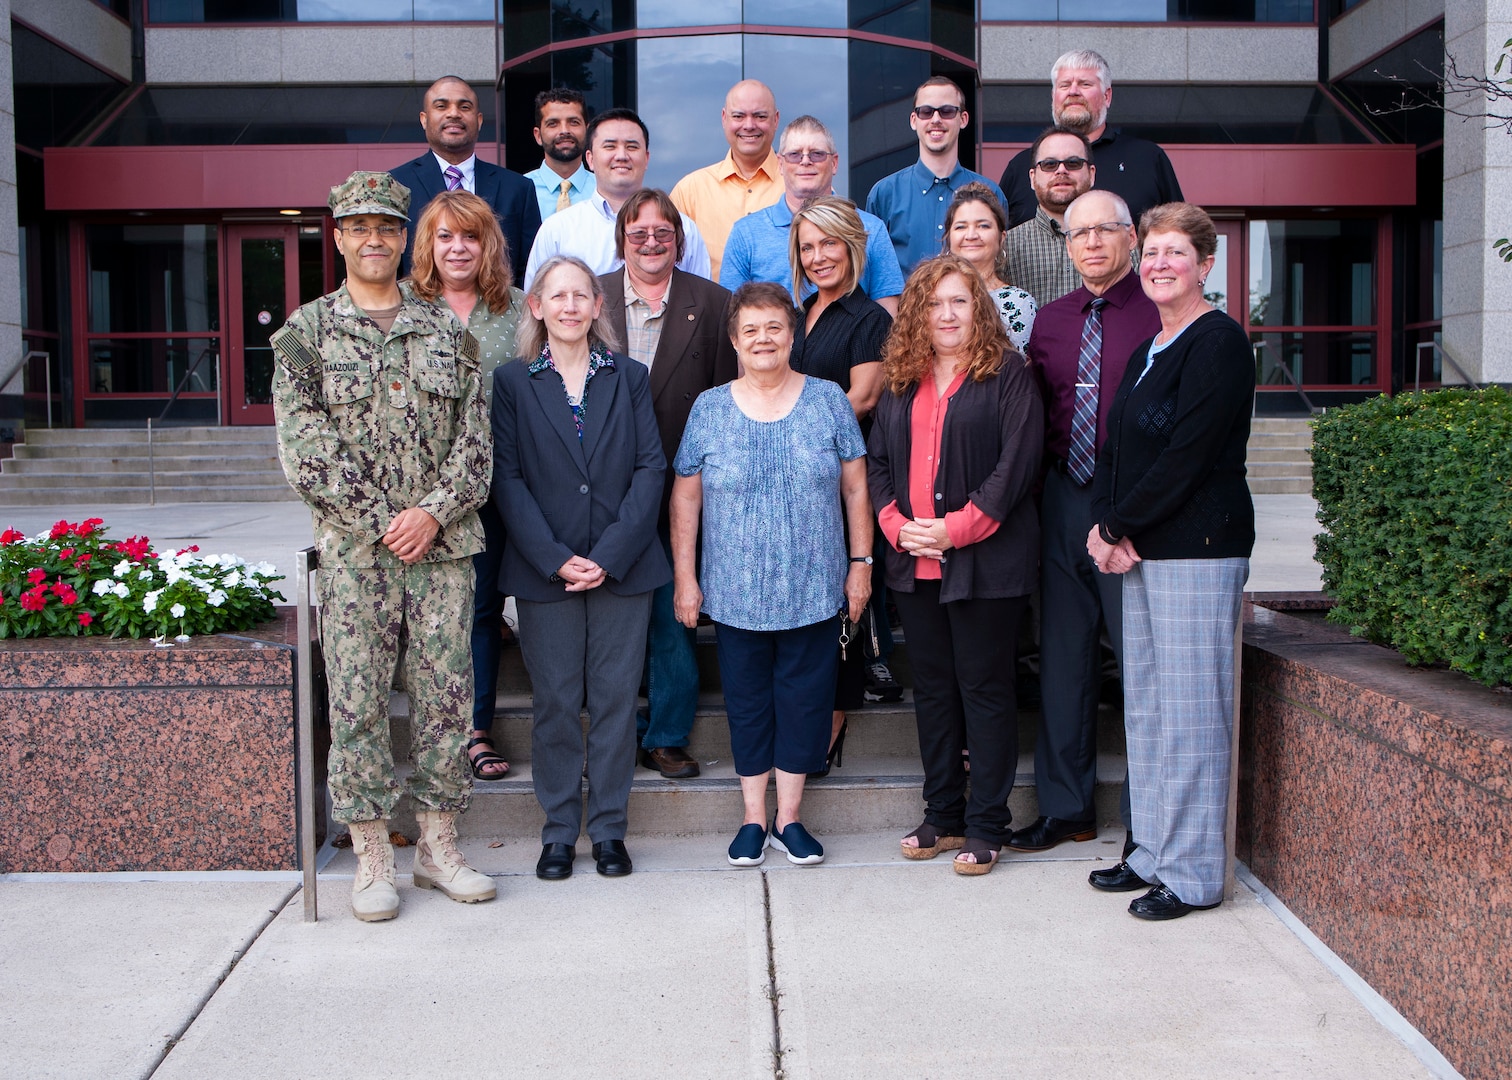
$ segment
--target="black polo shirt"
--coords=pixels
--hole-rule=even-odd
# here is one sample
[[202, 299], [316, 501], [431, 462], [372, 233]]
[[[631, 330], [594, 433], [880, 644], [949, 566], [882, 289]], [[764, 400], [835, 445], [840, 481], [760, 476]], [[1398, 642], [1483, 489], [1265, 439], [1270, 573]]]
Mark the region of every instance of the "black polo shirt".
[[[1155, 143], [1106, 127], [1102, 136], [1092, 144], [1092, 159], [1097, 171], [1094, 188], [1120, 195], [1130, 207], [1133, 223], [1137, 225], [1141, 214], [1152, 206], [1184, 199], [1170, 160], [1163, 149]], [[1038, 205], [1029, 177], [1031, 166], [1030, 149], [1026, 148], [1011, 160], [1004, 173], [1000, 185], [1008, 200], [1009, 228], [1033, 218]]]

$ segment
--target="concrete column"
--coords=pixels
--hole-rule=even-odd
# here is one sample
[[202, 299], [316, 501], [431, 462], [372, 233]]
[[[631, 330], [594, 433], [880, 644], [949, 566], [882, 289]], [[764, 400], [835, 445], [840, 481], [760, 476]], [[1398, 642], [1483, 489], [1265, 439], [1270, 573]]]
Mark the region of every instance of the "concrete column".
[[[0, 370], [8, 369], [21, 351], [21, 317], [17, 187], [12, 50], [11, 0], [0, 0]], [[6, 386], [0, 386], [0, 394], [21, 394], [21, 376], [19, 372]]]
[[[1512, 236], [1512, 134], [1503, 126], [1489, 126], [1486, 120], [1445, 115], [1444, 175], [1443, 345], [1476, 382], [1512, 383], [1512, 264], [1504, 263], [1491, 246], [1495, 239]], [[1445, 48], [1463, 74], [1489, 74], [1508, 39], [1512, 39], [1512, 0], [1449, 0], [1445, 5]], [[1470, 112], [1509, 111], [1512, 101], [1487, 102], [1483, 95], [1456, 95], [1448, 104]], [[1460, 381], [1446, 366], [1444, 382]], [[1512, 78], [1506, 64], [1497, 79]]]

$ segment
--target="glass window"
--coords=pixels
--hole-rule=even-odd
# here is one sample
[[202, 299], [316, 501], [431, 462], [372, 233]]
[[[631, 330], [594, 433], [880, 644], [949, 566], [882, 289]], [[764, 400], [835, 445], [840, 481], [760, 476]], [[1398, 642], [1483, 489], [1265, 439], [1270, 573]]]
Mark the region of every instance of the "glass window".
[[1421, 146], [1441, 140], [1444, 132], [1443, 95], [1440, 83], [1444, 61], [1444, 35], [1441, 24], [1412, 37], [1334, 84], [1334, 89], [1357, 107], [1357, 111], [1389, 141], [1414, 143]]
[[[695, 25], [714, 25], [737, 24], [742, 21], [742, 0], [700, 0], [695, 5], [683, 0], [638, 0], [636, 7], [636, 24], [642, 28], [659, 28]], [[779, 21], [762, 18], [763, 23]]]
[[1366, 326], [1375, 324], [1375, 247], [1377, 224], [1373, 219], [1317, 220], [1252, 220], [1249, 227], [1249, 285], [1250, 323], [1255, 326], [1284, 327], [1319, 326]]
[[1259, 388], [1289, 388], [1294, 380], [1304, 386], [1378, 386], [1376, 363], [1376, 334], [1371, 331], [1346, 331], [1342, 332], [1252, 332], [1251, 339], [1257, 347], [1257, 379]]
[[87, 128], [126, 86], [122, 82], [19, 24], [11, 24], [13, 36], [11, 54], [14, 67], [14, 110], [16, 144], [38, 150], [49, 146], [66, 145]]
[[219, 338], [168, 338], [124, 339], [92, 338], [89, 343], [89, 394], [115, 394], [134, 393], [169, 394], [186, 378], [184, 393], [214, 393], [217, 389]]
[[1313, 23], [1315, 19], [1314, 0], [1159, 0], [981, 0], [981, 17], [985, 21], [1054, 22], [1179, 22], [1184, 21], [1254, 23]]
[[837, 38], [810, 38], [768, 35], [746, 35], [742, 37], [745, 75], [762, 79], [772, 89], [784, 125], [806, 112], [825, 123], [835, 141], [841, 165], [834, 181], [836, 194], [854, 198], [850, 175], [850, 145], [847, 64], [847, 41]]
[[744, 0], [744, 21], [749, 24], [780, 26], [797, 26], [842, 28], [847, 25], [847, 0]]
[[88, 329], [95, 333], [126, 333], [218, 330], [218, 274], [216, 226], [199, 224], [180, 225], [90, 225], [86, 227], [86, 251], [88, 286]]
[[719, 112], [728, 89], [742, 78], [741, 35], [712, 35], [700, 37], [643, 39], [637, 43], [638, 112], [651, 134], [647, 184], [668, 190], [683, 176], [720, 158], [726, 149]]
[[493, 22], [495, 14], [494, 0], [148, 0], [148, 21], [154, 23], [359, 22], [471, 21]]

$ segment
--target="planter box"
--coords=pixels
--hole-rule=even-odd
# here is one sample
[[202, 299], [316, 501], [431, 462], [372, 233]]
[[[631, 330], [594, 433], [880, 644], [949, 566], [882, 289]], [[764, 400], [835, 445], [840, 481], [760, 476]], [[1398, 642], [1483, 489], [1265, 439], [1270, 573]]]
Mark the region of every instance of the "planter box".
[[294, 612], [290, 607], [260, 628], [239, 634], [199, 637], [166, 649], [144, 640], [55, 638], [0, 641], [0, 872], [61, 871], [291, 870], [297, 869]]
[[1512, 907], [1512, 699], [1450, 671], [1409, 668], [1395, 652], [1350, 637], [1343, 629], [1246, 604], [1237, 855], [1304, 923], [1412, 1023], [1467, 1077], [1512, 1076]]

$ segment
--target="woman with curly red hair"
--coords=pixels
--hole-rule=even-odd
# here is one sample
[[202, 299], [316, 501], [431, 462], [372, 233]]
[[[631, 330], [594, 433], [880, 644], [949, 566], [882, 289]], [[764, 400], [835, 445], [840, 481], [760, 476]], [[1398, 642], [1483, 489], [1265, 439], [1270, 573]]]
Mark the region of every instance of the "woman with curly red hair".
[[[1031, 494], [1040, 466], [1044, 415], [1038, 388], [1021, 355], [1012, 348], [990, 293], [971, 264], [958, 256], [944, 255], [921, 264], [908, 281], [883, 358], [884, 389], [868, 444], [868, 482], [886, 540], [885, 578], [902, 616], [913, 664], [916, 719], [924, 774], [925, 821], [901, 841], [905, 858], [930, 859], [943, 850], [961, 849], [953, 868], [964, 876], [990, 873], [1009, 831], [1009, 800], [1018, 760], [1015, 684], [1016, 628], [1037, 578], [1038, 520]], [[962, 750], [971, 753], [970, 795]]]

